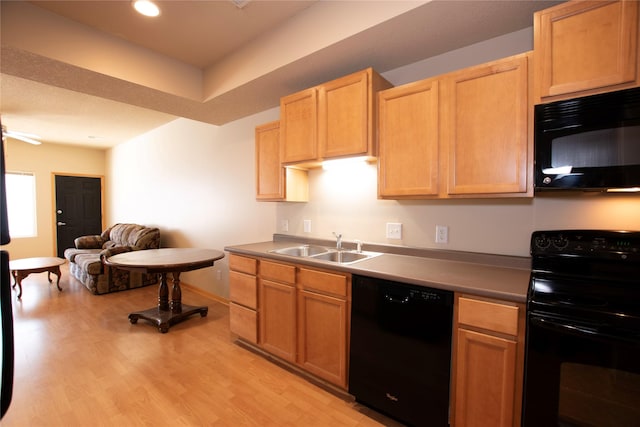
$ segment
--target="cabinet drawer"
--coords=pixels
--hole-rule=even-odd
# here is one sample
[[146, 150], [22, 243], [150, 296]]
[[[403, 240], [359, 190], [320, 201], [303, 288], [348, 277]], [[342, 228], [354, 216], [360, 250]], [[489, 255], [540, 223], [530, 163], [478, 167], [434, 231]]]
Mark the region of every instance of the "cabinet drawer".
[[230, 324], [230, 331], [235, 334], [253, 343], [257, 343], [257, 315], [256, 311], [236, 304], [232, 302], [229, 304]]
[[264, 279], [268, 279], [284, 283], [295, 284], [295, 266], [265, 261], [261, 261], [260, 266], [260, 277]]
[[231, 270], [229, 274], [229, 286], [230, 300], [239, 304], [255, 309], [257, 308], [257, 277]]
[[256, 275], [257, 271], [257, 259], [245, 257], [233, 254], [230, 254], [229, 259], [229, 266], [231, 270], [239, 271], [244, 273]]
[[458, 320], [459, 324], [464, 324], [511, 335], [518, 336], [518, 321], [519, 307], [495, 302], [473, 299], [464, 297], [460, 297], [458, 301]]
[[314, 270], [300, 268], [299, 275], [299, 282], [305, 290], [313, 290], [346, 297], [348, 290], [348, 277], [344, 275], [336, 274]]

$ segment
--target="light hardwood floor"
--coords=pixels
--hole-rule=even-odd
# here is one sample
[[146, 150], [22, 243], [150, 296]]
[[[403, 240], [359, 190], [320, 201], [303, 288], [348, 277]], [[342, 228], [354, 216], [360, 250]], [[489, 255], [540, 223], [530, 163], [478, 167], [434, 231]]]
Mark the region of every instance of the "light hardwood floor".
[[23, 300], [16, 300], [14, 291], [15, 369], [13, 401], [1, 423], [2, 427], [27, 426], [131, 426], [145, 425], [162, 426], [375, 426], [398, 424], [353, 402], [335, 395], [235, 344], [229, 332], [227, 306], [183, 287], [183, 303], [209, 306], [209, 315], [204, 318], [197, 315], [182, 323], [173, 326], [167, 334], [158, 333], [156, 327], [143, 320], [132, 326], [127, 317], [129, 312], [152, 307], [157, 301], [156, 286], [98, 296], [93, 295], [68, 274], [68, 267], [62, 266], [61, 293], [46, 281], [46, 273], [34, 274], [23, 280]]

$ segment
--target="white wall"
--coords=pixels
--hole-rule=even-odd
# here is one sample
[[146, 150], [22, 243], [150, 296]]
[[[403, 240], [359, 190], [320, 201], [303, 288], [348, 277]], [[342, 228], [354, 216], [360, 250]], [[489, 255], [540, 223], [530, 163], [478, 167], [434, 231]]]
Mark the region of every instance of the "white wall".
[[[274, 109], [219, 127], [185, 119], [179, 119], [110, 150], [107, 155], [108, 223], [130, 222], [156, 226], [161, 228], [162, 247], [195, 247], [222, 250], [226, 245], [271, 240], [276, 220], [276, 206], [272, 203], [259, 203], [255, 201], [254, 130], [256, 125], [277, 119], [279, 110]], [[228, 264], [226, 258], [211, 268], [183, 274], [181, 280], [215, 294], [228, 298]]]
[[529, 27], [515, 32], [452, 51], [383, 73], [384, 77], [396, 86], [472, 66], [533, 50], [533, 28]]

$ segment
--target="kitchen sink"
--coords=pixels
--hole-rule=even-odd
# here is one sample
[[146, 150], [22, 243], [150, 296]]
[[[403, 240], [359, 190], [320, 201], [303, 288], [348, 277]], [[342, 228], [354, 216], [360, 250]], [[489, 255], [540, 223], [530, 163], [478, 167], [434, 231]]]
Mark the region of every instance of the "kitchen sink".
[[301, 245], [279, 249], [275, 249], [270, 251], [272, 253], [297, 257], [302, 257], [311, 258], [320, 261], [326, 261], [343, 264], [348, 264], [372, 258], [382, 254], [381, 253], [371, 252], [344, 250], [339, 250], [322, 246], [312, 245], [308, 245]]
[[369, 252], [341, 251], [332, 251], [314, 256], [312, 258], [317, 260], [321, 260], [339, 263], [344, 264], [352, 263], [363, 260], [368, 259], [380, 255], [379, 253]]
[[323, 246], [311, 245], [298, 245], [300, 246], [289, 247], [281, 249], [276, 249], [269, 252], [285, 255], [301, 257], [305, 257], [314, 256], [319, 254], [323, 254], [329, 252], [329, 248]]

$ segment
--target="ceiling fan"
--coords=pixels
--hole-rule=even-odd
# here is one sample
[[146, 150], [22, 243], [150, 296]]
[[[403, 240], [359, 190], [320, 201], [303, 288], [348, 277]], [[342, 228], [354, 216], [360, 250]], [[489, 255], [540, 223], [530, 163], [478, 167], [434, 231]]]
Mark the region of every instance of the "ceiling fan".
[[16, 131], [11, 131], [7, 129], [3, 124], [2, 126], [2, 132], [3, 138], [8, 137], [26, 142], [30, 144], [38, 145], [42, 143], [38, 140], [39, 136], [34, 134]]

